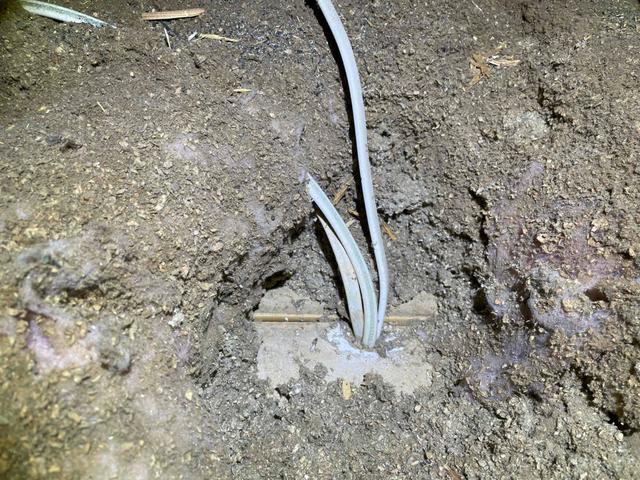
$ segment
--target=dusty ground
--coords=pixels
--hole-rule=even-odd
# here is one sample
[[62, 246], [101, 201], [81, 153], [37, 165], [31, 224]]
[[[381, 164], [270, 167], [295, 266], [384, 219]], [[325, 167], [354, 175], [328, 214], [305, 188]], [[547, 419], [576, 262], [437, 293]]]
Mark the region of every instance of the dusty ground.
[[[259, 336], [248, 318], [266, 290], [283, 285], [336, 311], [344, 311], [335, 275], [301, 179], [311, 170], [331, 195], [354, 174], [349, 121], [337, 59], [312, 2], [125, 2], [58, 1], [118, 25], [117, 29], [60, 24], [4, 5], [0, 26], [0, 477], [89, 479], [218, 478], [633, 479], [640, 467], [640, 225], [640, 7], [637, 1], [340, 2], [339, 7], [361, 68], [380, 213], [398, 238], [387, 242], [393, 273], [392, 304], [400, 304], [425, 291], [438, 297], [438, 318], [413, 327], [431, 376], [430, 385], [402, 395], [374, 374], [353, 385], [347, 400], [341, 380], [326, 381], [324, 369], [300, 367], [300, 379], [275, 387], [258, 377]], [[141, 11], [203, 5], [208, 11], [199, 18], [156, 24], [139, 21]], [[186, 39], [195, 31], [236, 37], [239, 43]], [[340, 205], [344, 215], [360, 205], [352, 189]]]

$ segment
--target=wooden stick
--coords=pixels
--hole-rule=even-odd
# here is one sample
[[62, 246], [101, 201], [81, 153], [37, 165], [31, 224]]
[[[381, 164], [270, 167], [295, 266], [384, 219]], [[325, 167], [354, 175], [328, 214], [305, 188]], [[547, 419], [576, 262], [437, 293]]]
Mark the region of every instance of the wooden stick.
[[[285, 323], [304, 323], [327, 322], [334, 322], [339, 320], [338, 316], [333, 314], [327, 315], [319, 313], [282, 313], [260, 312], [255, 312], [253, 316], [254, 321], [258, 322]], [[385, 317], [385, 323], [396, 325], [408, 325], [416, 322], [432, 320], [433, 316], [425, 315], [389, 315]]]
[[206, 9], [200, 8], [192, 8], [194, 9], [189, 9], [169, 11], [151, 12], [146, 12], [142, 14], [142, 19], [150, 21], [157, 20], [169, 20], [185, 18], [195, 17], [200, 15], [204, 13]]

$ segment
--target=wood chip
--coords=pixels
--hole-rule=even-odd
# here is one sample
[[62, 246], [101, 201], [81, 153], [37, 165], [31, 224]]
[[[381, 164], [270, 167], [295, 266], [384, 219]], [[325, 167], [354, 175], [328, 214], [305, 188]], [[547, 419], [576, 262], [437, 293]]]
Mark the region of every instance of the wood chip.
[[490, 75], [490, 70], [486, 63], [486, 57], [479, 53], [475, 53], [477, 54], [473, 54], [470, 60], [470, 67], [478, 70], [466, 88], [470, 88], [480, 82], [484, 78], [488, 78]]
[[191, 9], [187, 9], [170, 11], [150, 12], [146, 12], [142, 14], [142, 19], [147, 21], [162, 20], [169, 20], [185, 18], [189, 18], [198, 16], [204, 13], [206, 9], [200, 8], [195, 8]]
[[352, 397], [352, 390], [350, 382], [346, 380], [342, 380], [341, 385], [342, 396], [344, 400], [350, 400]]

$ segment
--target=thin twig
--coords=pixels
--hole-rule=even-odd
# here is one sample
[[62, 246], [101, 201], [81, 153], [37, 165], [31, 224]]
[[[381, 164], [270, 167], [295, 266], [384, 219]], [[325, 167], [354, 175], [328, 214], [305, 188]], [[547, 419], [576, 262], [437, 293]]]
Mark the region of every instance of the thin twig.
[[333, 198], [332, 202], [335, 207], [342, 199], [346, 194], [346, 193], [349, 189], [353, 179], [350, 179], [344, 183], [336, 193]]
[[[339, 316], [332, 314], [327, 315], [320, 313], [303, 313], [289, 312], [285, 313], [277, 312], [254, 312], [253, 317], [254, 321], [258, 322], [273, 323], [288, 323], [286, 322], [296, 323], [334, 322], [339, 320]], [[387, 315], [385, 318], [385, 323], [397, 325], [408, 325], [417, 322], [433, 320], [433, 316], [425, 315]]]
[[397, 236], [395, 233], [387, 223], [382, 220], [381, 221], [383, 231], [387, 234], [387, 235], [391, 241], [397, 241]]

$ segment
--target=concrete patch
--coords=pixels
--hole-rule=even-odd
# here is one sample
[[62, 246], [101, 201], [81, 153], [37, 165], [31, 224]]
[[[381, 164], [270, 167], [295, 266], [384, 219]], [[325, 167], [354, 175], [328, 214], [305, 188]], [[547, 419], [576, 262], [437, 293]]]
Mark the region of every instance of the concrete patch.
[[327, 368], [326, 382], [344, 379], [355, 385], [361, 384], [365, 375], [369, 373], [378, 374], [399, 393], [410, 394], [417, 388], [430, 386], [432, 382], [433, 368], [426, 360], [425, 349], [420, 339], [410, 333], [413, 329], [402, 327], [387, 327], [381, 341], [385, 352], [384, 356], [376, 352], [361, 350], [350, 343], [347, 327], [340, 323], [274, 323], [264, 324], [256, 323], [255, 327], [262, 340], [257, 359], [258, 367], [258, 378], [269, 381], [273, 387], [300, 378], [300, 365], [313, 370], [318, 364]]

